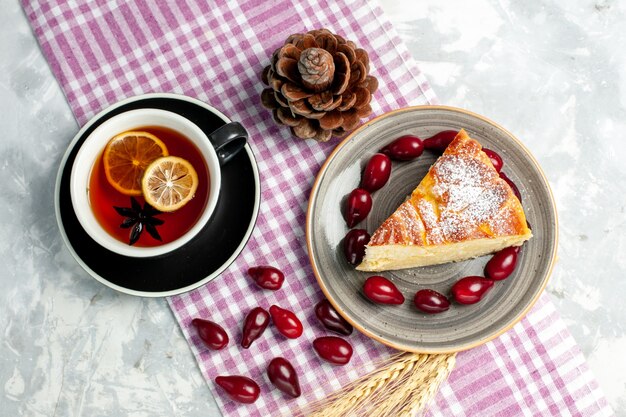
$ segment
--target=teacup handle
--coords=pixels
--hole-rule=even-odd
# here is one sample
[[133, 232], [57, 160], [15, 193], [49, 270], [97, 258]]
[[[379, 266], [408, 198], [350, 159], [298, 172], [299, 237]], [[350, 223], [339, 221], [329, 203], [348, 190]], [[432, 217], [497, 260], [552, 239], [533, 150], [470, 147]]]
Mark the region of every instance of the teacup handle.
[[238, 122], [231, 122], [222, 126], [210, 134], [208, 138], [214, 146], [220, 166], [222, 166], [229, 162], [246, 144], [248, 134], [245, 128]]

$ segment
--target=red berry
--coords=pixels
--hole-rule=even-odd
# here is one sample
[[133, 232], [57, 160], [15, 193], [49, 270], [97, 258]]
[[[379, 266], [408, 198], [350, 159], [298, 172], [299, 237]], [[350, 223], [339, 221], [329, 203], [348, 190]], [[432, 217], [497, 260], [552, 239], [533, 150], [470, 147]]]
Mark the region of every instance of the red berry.
[[521, 204], [522, 200], [521, 193], [516, 185], [504, 172], [500, 172], [499, 175], [511, 188], [513, 192], [520, 202]]
[[274, 386], [283, 392], [295, 398], [299, 397], [301, 394], [301, 389], [299, 383], [298, 376], [293, 366], [285, 358], [277, 357], [272, 360], [268, 365], [267, 370], [268, 377]]
[[495, 281], [478, 276], [468, 276], [457, 281], [452, 287], [452, 292], [456, 301], [461, 304], [474, 304], [481, 300], [484, 295], [493, 287]]
[[429, 289], [423, 289], [416, 292], [414, 299], [414, 303], [417, 308], [423, 312], [430, 314], [440, 313], [449, 309], [450, 303], [448, 299], [442, 294], [436, 291]]
[[318, 355], [323, 359], [328, 362], [335, 365], [344, 365], [349, 362], [353, 353], [353, 349], [350, 343], [341, 338], [333, 336], [328, 336], [326, 337], [319, 337], [313, 341], [313, 346]]
[[366, 190], [360, 188], [356, 188], [349, 194], [346, 205], [345, 217], [348, 227], [351, 228], [361, 221], [365, 219], [369, 213], [372, 207], [372, 199], [370, 193]]
[[274, 291], [280, 289], [284, 281], [284, 274], [278, 269], [272, 266], [259, 266], [255, 267], [249, 268], [248, 273], [259, 286], [265, 289], [274, 290]]
[[207, 347], [214, 350], [219, 350], [223, 348], [228, 344], [229, 340], [228, 334], [226, 332], [221, 326], [211, 321], [198, 318], [194, 318], [191, 323], [197, 330], [198, 335]]
[[398, 305], [404, 303], [405, 300], [403, 295], [393, 283], [385, 277], [379, 276], [370, 276], [365, 282], [363, 286], [363, 291], [367, 298], [376, 303], [385, 304], [391, 304]]
[[516, 265], [519, 247], [508, 247], [497, 252], [487, 263], [484, 270], [486, 277], [495, 280], [502, 280], [511, 275]]
[[370, 159], [363, 172], [361, 187], [370, 192], [373, 192], [383, 187], [387, 182], [390, 176], [391, 170], [391, 160], [386, 154], [376, 153]]
[[447, 147], [454, 139], [458, 133], [458, 131], [450, 130], [445, 130], [447, 131], [442, 131], [423, 141], [423, 145], [425, 149], [437, 152], [443, 153]]
[[406, 161], [414, 159], [418, 157], [423, 153], [424, 147], [422, 141], [419, 137], [411, 135], [405, 135], [395, 140], [383, 148], [382, 148], [380, 152], [388, 156], [392, 159], [400, 161]]
[[286, 337], [292, 339], [298, 338], [303, 332], [303, 326], [301, 322], [294, 313], [286, 309], [284, 309], [275, 305], [272, 305], [269, 310], [274, 324], [280, 333]]
[[488, 156], [497, 172], [500, 172], [504, 164], [503, 160], [498, 153], [490, 149], [484, 148], [481, 150]]
[[249, 348], [253, 341], [259, 338], [268, 326], [270, 319], [269, 313], [261, 307], [256, 307], [249, 312], [244, 321], [242, 338], [241, 342], [241, 346], [246, 349]]
[[351, 334], [353, 331], [352, 325], [346, 321], [343, 317], [339, 315], [328, 300], [324, 299], [315, 306], [315, 314], [320, 321], [327, 329], [346, 336]]
[[215, 383], [221, 387], [228, 395], [232, 399], [238, 402], [247, 404], [254, 403], [258, 398], [260, 394], [260, 388], [256, 382], [249, 378], [244, 376], [238, 376], [219, 376], [215, 378]]
[[346, 235], [344, 239], [344, 254], [349, 264], [356, 265], [360, 264], [365, 254], [365, 247], [370, 240], [370, 236], [365, 229], [351, 229]]

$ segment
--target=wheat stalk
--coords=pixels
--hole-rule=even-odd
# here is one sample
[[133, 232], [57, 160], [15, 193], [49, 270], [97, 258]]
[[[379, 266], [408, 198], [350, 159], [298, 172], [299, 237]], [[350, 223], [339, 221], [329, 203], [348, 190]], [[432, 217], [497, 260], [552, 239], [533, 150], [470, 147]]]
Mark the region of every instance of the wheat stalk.
[[402, 353], [393, 356], [379, 365], [377, 370], [360, 378], [327, 397], [309, 405], [306, 410], [301, 411], [295, 416], [300, 417], [361, 417], [412, 416], [423, 409], [436, 393], [440, 384], [445, 380], [454, 366], [455, 360], [455, 354], [434, 355], [411, 353]]

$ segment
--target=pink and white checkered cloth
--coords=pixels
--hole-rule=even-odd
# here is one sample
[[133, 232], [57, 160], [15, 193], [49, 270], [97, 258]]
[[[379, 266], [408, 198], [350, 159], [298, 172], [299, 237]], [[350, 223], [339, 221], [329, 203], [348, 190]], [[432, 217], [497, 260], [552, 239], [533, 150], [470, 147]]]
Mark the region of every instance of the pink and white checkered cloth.
[[[248, 128], [262, 178], [262, 200], [257, 227], [242, 254], [218, 279], [196, 290], [169, 300], [173, 311], [225, 416], [265, 416], [290, 415], [293, 410], [327, 394], [368, 371], [391, 350], [357, 333], [348, 338], [356, 351], [349, 365], [337, 368], [320, 362], [311, 349], [312, 339], [326, 333], [313, 316], [312, 308], [322, 297], [307, 258], [304, 228], [307, 200], [315, 175], [334, 145], [294, 140], [286, 129], [277, 127], [260, 104], [261, 83], [259, 77], [272, 52], [291, 34], [325, 26], [362, 46], [370, 52], [371, 72], [381, 81], [373, 102], [374, 115], [410, 105], [434, 103], [437, 99], [379, 6], [365, 0], [338, 2], [327, 0], [249, 0], [237, 1], [172, 0], [155, 2], [147, 0], [103, 0], [67, 2], [63, 0], [23, 0], [24, 10], [80, 125], [104, 108], [126, 97], [149, 92], [172, 92], [188, 95], [212, 104]], [[608, 416], [613, 414], [576, 345], [548, 298], [544, 296], [527, 317], [503, 336], [483, 346], [458, 355], [457, 366], [429, 409], [429, 415], [482, 416], [527, 416], [550, 415]], [[294, 310], [304, 322], [305, 332], [298, 340], [286, 340], [270, 329], [246, 351], [234, 343], [220, 352], [206, 352], [189, 326], [192, 316], [208, 317], [223, 325], [237, 342], [243, 317], [253, 307], [275, 304]], [[218, 394], [212, 381], [219, 374], [245, 374], [260, 382], [263, 394], [254, 405], [238, 405]], [[287, 357], [299, 371], [303, 396], [292, 401], [271, 387], [265, 375], [266, 364], [275, 356]], [[275, 292], [260, 291], [245, 277], [248, 266], [269, 263], [282, 267], [287, 276], [283, 289]]]

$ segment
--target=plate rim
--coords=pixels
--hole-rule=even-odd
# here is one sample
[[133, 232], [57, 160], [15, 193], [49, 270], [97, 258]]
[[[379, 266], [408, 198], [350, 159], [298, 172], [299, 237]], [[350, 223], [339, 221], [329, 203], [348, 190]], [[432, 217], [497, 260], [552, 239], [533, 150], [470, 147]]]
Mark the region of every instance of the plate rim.
[[232, 121], [218, 109], [196, 98], [181, 94], [169, 93], [145, 93], [126, 98], [116, 102], [102, 110], [93, 116], [82, 126], [69, 143], [59, 165], [55, 181], [54, 196], [54, 202], [56, 222], [62, 237], [63, 243], [77, 263], [93, 278], [102, 284], [121, 293], [148, 298], [154, 298], [167, 297], [185, 293], [197, 288], [215, 279], [236, 260], [250, 239], [258, 218], [260, 207], [261, 185], [257, 161], [248, 141], [244, 148], [250, 159], [255, 186], [255, 194], [253, 212], [247, 229], [238, 246], [224, 263], [209, 275], [194, 283], [183, 287], [165, 291], [157, 291], [153, 292], [130, 289], [111, 282], [91, 269], [76, 252], [67, 235], [62, 221], [60, 209], [60, 194], [61, 182], [68, 158], [75, 146], [86, 130], [108, 113], [127, 104], [146, 99], [166, 98], [185, 101], [195, 104], [213, 113], [226, 123]]
[[[367, 336], [387, 346], [404, 351], [429, 354], [446, 354], [459, 352], [479, 346], [496, 338], [509, 330], [524, 318], [530, 310], [537, 302], [544, 291], [553, 271], [557, 257], [559, 233], [558, 213], [553, 193], [546, 175], [537, 160], [524, 143], [503, 127], [486, 117], [462, 108], [440, 105], [416, 105], [393, 110], [380, 115], [368, 121], [351, 133], [338, 144], [329, 155], [319, 170], [312, 187], [307, 208], [305, 233], [309, 260], [316, 280], [325, 296], [338, 313], [358, 330]], [[313, 228], [312, 207], [320, 186], [321, 179], [324, 175], [330, 163], [346, 144], [355, 136], [374, 123], [401, 113], [418, 110], [443, 110], [466, 115], [477, 118], [501, 131], [524, 150], [532, 163], [535, 167], [547, 188], [551, 210], [554, 216], [555, 224], [554, 246], [550, 258], [547, 272], [543, 278], [539, 289], [533, 298], [524, 309], [509, 323], [501, 329], [474, 342], [460, 345], [453, 348], [429, 349], [407, 345], [393, 343], [373, 333], [347, 316], [331, 295], [322, 279], [313, 255], [311, 232]]]

